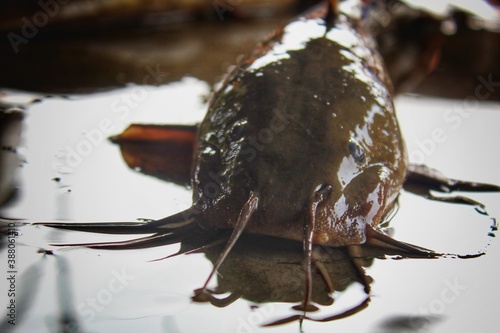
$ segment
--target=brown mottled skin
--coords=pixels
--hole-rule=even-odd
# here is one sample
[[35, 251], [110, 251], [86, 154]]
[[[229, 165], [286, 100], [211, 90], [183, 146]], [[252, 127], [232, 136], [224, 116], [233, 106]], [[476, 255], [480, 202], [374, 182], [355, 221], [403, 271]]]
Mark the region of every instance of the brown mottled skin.
[[[376, 228], [392, 210], [405, 178], [407, 162], [404, 144], [395, 114], [391, 96], [391, 85], [384, 73], [384, 67], [372, 40], [358, 25], [357, 21], [340, 14], [332, 26], [327, 27], [324, 20], [325, 8], [319, 8], [300, 20], [292, 23], [282, 31], [265, 42], [256, 54], [232, 73], [211, 100], [207, 115], [199, 127], [192, 179], [194, 194], [194, 209], [201, 214], [197, 219], [203, 226], [219, 228], [234, 228], [240, 211], [252, 192], [259, 196], [259, 205], [244, 231], [302, 241], [312, 218], [310, 207], [315, 207], [314, 243], [335, 246], [362, 244], [366, 239], [366, 224]], [[308, 39], [302, 47], [288, 50], [283, 58], [257, 66], [258, 61], [280, 46], [288, 33], [302, 33], [301, 24], [316, 25], [325, 30], [322, 35]], [[356, 40], [348, 39], [355, 46], [347, 45], [339, 31], [346, 32]], [[298, 29], [289, 28], [291, 24], [298, 24]]]

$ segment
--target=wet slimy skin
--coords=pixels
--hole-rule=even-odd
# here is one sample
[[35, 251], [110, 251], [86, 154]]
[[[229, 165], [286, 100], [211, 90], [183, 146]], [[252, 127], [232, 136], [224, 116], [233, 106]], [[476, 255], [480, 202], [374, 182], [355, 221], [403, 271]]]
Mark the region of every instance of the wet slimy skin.
[[326, 18], [326, 8], [318, 8], [304, 17], [289, 24], [263, 44], [250, 59], [232, 73], [211, 100], [207, 115], [199, 127], [192, 173], [193, 197], [193, 209], [200, 224], [210, 227], [231, 229], [236, 227], [240, 211], [252, 193], [258, 198], [258, 205], [245, 227], [246, 232], [303, 241], [308, 227], [312, 229], [312, 243], [339, 246], [365, 243], [367, 226], [375, 228], [391, 212], [405, 179], [407, 162], [404, 144], [395, 114], [391, 96], [391, 87], [373, 40], [360, 27], [359, 21], [341, 13], [330, 23]]
[[[116, 242], [75, 244], [108, 249], [134, 249], [181, 242], [181, 247], [175, 255], [205, 250], [221, 243], [226, 243], [202, 288], [195, 290], [193, 300], [223, 306], [230, 304], [236, 296], [220, 299], [207, 287], [243, 232], [302, 241], [305, 257], [305, 287], [301, 303], [293, 308], [304, 312], [267, 325], [276, 325], [296, 320], [329, 321], [339, 319], [367, 307], [369, 296], [356, 307], [339, 314], [320, 319], [309, 318], [306, 313], [319, 309], [313, 303], [313, 260], [330, 293], [334, 291], [334, 284], [317, 254], [313, 253], [314, 244], [345, 247], [367, 295], [370, 291], [370, 281], [364, 273], [360, 243], [364, 243], [420, 257], [437, 257], [439, 253], [395, 240], [379, 231], [378, 227], [394, 209], [398, 195], [404, 184], [413, 188], [413, 192], [434, 200], [462, 203], [482, 207], [478, 202], [462, 197], [435, 197], [430, 190], [449, 193], [455, 191], [500, 191], [498, 186], [449, 179], [425, 167], [408, 165], [404, 144], [394, 110], [391, 85], [373, 40], [362, 28], [362, 22], [353, 15], [338, 13], [337, 8], [350, 3], [332, 0], [289, 24], [262, 44], [246, 62], [232, 72], [211, 99], [206, 117], [199, 125], [195, 136], [193, 126], [132, 126], [113, 141], [144, 140], [144, 131], [156, 138], [164, 137], [174, 147], [194, 148], [191, 175], [193, 191], [193, 205], [186, 210], [159, 220], [131, 224], [45, 224], [51, 226], [79, 230], [118, 233], [128, 232], [149, 233], [146, 237]], [[173, 165], [180, 160], [162, 155], [162, 159]], [[188, 244], [201, 235], [205, 238], [200, 243]]]

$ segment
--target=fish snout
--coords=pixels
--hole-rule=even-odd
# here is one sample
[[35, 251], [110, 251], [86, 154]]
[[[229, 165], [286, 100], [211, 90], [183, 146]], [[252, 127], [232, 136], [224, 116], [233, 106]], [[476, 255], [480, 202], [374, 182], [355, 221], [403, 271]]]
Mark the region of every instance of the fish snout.
[[394, 200], [391, 195], [391, 172], [386, 166], [377, 165], [368, 168], [357, 175], [337, 194], [331, 193], [327, 199], [325, 195], [315, 205], [314, 223], [315, 227], [314, 243], [334, 246], [343, 246], [355, 244], [363, 244], [366, 240], [366, 226], [376, 227], [392, 208]]

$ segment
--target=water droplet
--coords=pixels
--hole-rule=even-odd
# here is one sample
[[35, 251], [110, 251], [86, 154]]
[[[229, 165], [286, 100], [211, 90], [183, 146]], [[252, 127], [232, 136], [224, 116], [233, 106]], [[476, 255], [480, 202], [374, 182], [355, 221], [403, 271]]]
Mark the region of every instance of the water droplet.
[[330, 103], [329, 100], [328, 102], [327, 100], [326, 105], [328, 105], [329, 107]]
[[67, 185], [63, 185], [58, 188], [58, 192], [63, 194], [67, 194], [72, 192], [72, 189]]
[[337, 117], [337, 114], [336, 113], [332, 113], [332, 117], [335, 118]]
[[482, 206], [476, 206], [474, 209], [480, 214], [484, 215], [488, 215], [488, 214], [484, 206], [480, 205]]
[[365, 102], [366, 101], [366, 97], [364, 96], [362, 96], [360, 97], [363, 102]]
[[497, 218], [491, 218], [492, 224], [490, 227], [490, 230], [493, 232], [498, 231], [498, 225], [496, 219]]
[[258, 72], [254, 75], [257, 77], [259, 77], [263, 76], [263, 73], [262, 72]]
[[318, 97], [318, 95], [314, 94], [313, 96], [316, 100]]

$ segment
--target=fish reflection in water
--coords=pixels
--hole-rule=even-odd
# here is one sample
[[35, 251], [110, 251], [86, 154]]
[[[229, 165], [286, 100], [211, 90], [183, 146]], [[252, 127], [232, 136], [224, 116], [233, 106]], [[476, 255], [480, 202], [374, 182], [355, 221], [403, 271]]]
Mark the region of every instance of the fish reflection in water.
[[[302, 246], [299, 242], [269, 237], [246, 234], [241, 237], [218, 270], [217, 286], [210, 294], [209, 302], [218, 307], [227, 306], [240, 297], [257, 304], [273, 302], [300, 304], [304, 298], [304, 286], [306, 282], [306, 263]], [[356, 284], [360, 285], [364, 291], [365, 295], [359, 302], [348, 309], [335, 313], [335, 306], [331, 310], [326, 309], [314, 316], [315, 309], [311, 308], [307, 315], [307, 319], [317, 321], [330, 321], [340, 319], [354, 314], [366, 308], [370, 300], [370, 284], [374, 280], [364, 272], [364, 267], [370, 267], [376, 257], [385, 258], [389, 256], [401, 258], [428, 258], [428, 256], [418, 255], [404, 252], [397, 249], [391, 250], [367, 246], [363, 246], [355, 256], [345, 248], [337, 248], [322, 246], [316, 246], [313, 253], [315, 265], [312, 274], [312, 302], [320, 306], [329, 306], [334, 304], [335, 293], [346, 291], [351, 285]], [[222, 244], [218, 246], [202, 250], [206, 257], [215, 265], [223, 248]], [[305, 319], [304, 314], [299, 314], [272, 322], [268, 317], [266, 325], [275, 325], [292, 321]]]
[[[373, 280], [370, 276], [366, 274], [364, 268], [371, 266], [375, 258], [420, 258], [439, 257], [437, 253], [432, 255], [411, 253], [397, 249], [379, 248], [375, 246], [363, 245], [356, 254], [344, 247], [316, 246], [313, 251], [314, 265], [312, 272], [312, 288], [311, 301], [319, 307], [309, 307], [307, 317], [299, 307], [304, 298], [304, 286], [306, 282], [306, 270], [307, 264], [304, 258], [303, 247], [300, 242], [272, 237], [248, 234], [243, 234], [217, 270], [215, 286], [206, 293], [207, 297], [203, 299], [193, 298], [199, 302], [208, 302], [217, 307], [225, 307], [242, 298], [255, 304], [284, 303], [292, 304], [291, 308], [298, 310], [297, 314], [284, 318], [264, 318], [263, 326], [273, 326], [295, 321], [309, 320], [323, 322], [338, 320], [353, 315], [366, 308], [370, 301], [370, 286]], [[215, 266], [230, 235], [229, 231], [193, 229], [192, 233], [180, 240], [180, 248], [177, 252], [166, 257], [157, 258], [150, 261], [168, 260], [180, 254], [185, 255], [201, 253]], [[51, 244], [57, 246], [83, 246], [97, 250], [130, 250], [139, 251], [147, 248], [164, 246], [179, 240], [161, 236], [154, 238], [146, 237], [131, 240], [96, 243]], [[352, 285], [358, 285], [364, 295], [347, 308], [337, 311], [335, 307], [335, 294], [346, 292]], [[128, 234], [136, 224], [130, 223], [129, 227], [121, 224], [118, 229], [86, 226], [81, 229], [90, 232], [98, 232]], [[75, 225], [74, 229], [80, 229]]]

